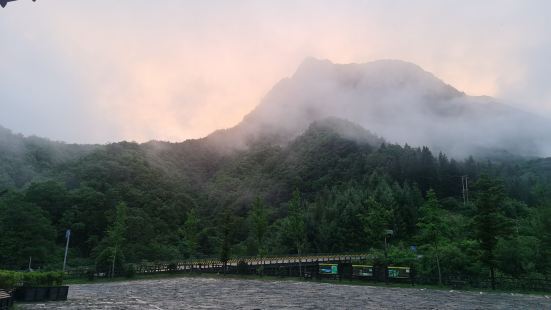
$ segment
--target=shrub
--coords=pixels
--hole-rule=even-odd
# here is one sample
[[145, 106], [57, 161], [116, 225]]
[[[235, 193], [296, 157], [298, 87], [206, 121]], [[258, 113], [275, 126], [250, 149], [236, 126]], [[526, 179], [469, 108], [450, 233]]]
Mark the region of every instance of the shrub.
[[24, 286], [55, 286], [62, 285], [63, 281], [63, 272], [29, 272], [27, 273], [21, 273], [22, 277], [22, 282]]
[[9, 290], [13, 288], [19, 283], [20, 279], [20, 273], [15, 272], [11, 271], [4, 271], [0, 270], [0, 289], [4, 289]]
[[0, 271], [0, 288], [5, 289], [11, 289], [19, 285], [28, 286], [57, 286], [62, 285], [63, 281], [63, 272], [22, 272], [4, 271]]

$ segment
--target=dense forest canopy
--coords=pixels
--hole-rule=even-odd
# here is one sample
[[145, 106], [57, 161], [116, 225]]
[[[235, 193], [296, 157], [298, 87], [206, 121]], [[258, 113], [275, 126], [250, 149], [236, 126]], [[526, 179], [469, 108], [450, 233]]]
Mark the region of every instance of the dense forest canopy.
[[[437, 277], [459, 275], [485, 276], [494, 273], [517, 277], [524, 276], [551, 277], [551, 159], [533, 159], [513, 158], [455, 160], [442, 153], [433, 154], [429, 148], [388, 143], [356, 125], [337, 119], [313, 122], [306, 131], [286, 144], [260, 140], [250, 143], [246, 149], [220, 152], [205, 139], [176, 143], [152, 142], [141, 144], [126, 142], [94, 146], [67, 145], [38, 138], [25, 138], [3, 130], [0, 139], [0, 267], [16, 269], [25, 268], [31, 255], [35, 267], [57, 269], [61, 268], [66, 229], [72, 229], [69, 266], [91, 265], [101, 269], [109, 265], [114, 251], [118, 253], [117, 266], [143, 261], [167, 261], [198, 257], [226, 257], [308, 253], [367, 252], [373, 254], [374, 260], [384, 260], [384, 234], [390, 229], [388, 256], [394, 263], [405, 263], [417, 266], [421, 274]], [[464, 195], [462, 181], [468, 177], [468, 195]]]

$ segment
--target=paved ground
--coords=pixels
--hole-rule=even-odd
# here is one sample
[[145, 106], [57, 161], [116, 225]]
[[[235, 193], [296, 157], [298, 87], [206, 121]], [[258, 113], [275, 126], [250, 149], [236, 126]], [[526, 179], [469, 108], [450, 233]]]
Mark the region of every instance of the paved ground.
[[18, 309], [178, 309], [379, 309], [551, 309], [551, 296], [534, 296], [515, 294], [502, 294], [471, 292], [445, 291], [409, 288], [394, 288], [340, 285], [311, 282], [239, 280], [234, 279], [191, 278], [180, 278], [176, 279], [150, 280], [99, 284], [71, 285], [68, 302], [19, 305]]

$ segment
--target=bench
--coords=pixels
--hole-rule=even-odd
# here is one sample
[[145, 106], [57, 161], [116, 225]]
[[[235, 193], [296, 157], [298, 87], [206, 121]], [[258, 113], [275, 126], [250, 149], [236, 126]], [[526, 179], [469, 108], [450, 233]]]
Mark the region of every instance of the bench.
[[11, 308], [13, 304], [13, 299], [10, 293], [7, 292], [3, 290], [0, 290], [0, 310], [6, 310]]

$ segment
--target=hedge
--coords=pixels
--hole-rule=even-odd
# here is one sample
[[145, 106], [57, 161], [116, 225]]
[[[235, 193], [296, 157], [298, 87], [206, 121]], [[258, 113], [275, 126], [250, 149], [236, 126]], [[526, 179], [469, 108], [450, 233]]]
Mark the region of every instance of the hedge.
[[0, 289], [11, 289], [18, 286], [30, 286], [34, 287], [51, 286], [57, 286], [62, 285], [63, 281], [63, 272], [22, 272], [8, 271], [0, 270]]

